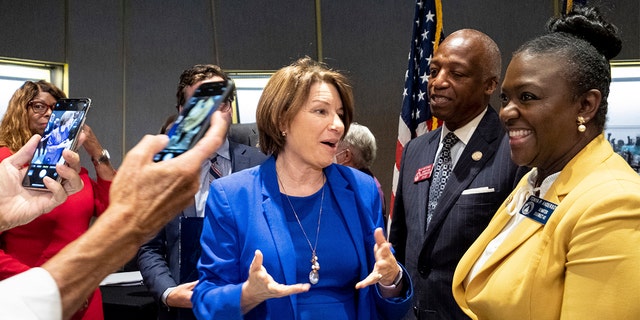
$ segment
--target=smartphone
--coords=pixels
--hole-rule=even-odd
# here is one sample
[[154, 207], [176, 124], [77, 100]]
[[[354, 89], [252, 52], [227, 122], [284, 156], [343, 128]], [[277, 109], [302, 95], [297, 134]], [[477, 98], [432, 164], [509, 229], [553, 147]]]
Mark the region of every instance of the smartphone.
[[201, 84], [195, 91], [193, 95], [186, 104], [183, 110], [167, 133], [170, 139], [168, 145], [160, 152], [153, 157], [156, 162], [170, 159], [180, 155], [193, 146], [204, 134], [210, 126], [210, 116], [217, 110], [221, 104], [227, 100], [234, 90], [234, 83], [231, 79], [227, 81], [207, 82]]
[[44, 177], [48, 176], [57, 181], [61, 180], [56, 170], [56, 165], [65, 163], [62, 154], [62, 150], [69, 149], [75, 151], [79, 134], [86, 118], [86, 115], [91, 105], [91, 100], [88, 98], [71, 98], [69, 99], [61, 99], [57, 101], [41, 139], [35, 152], [23, 181], [23, 186], [27, 188], [39, 190], [47, 190], [43, 182]]

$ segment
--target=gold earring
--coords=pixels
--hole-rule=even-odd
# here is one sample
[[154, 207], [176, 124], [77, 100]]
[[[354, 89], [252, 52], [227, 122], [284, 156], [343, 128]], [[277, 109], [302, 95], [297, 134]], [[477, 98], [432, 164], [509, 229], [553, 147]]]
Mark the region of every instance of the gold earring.
[[586, 131], [586, 126], [584, 125], [585, 121], [584, 117], [580, 116], [577, 117], [578, 131], [582, 133]]

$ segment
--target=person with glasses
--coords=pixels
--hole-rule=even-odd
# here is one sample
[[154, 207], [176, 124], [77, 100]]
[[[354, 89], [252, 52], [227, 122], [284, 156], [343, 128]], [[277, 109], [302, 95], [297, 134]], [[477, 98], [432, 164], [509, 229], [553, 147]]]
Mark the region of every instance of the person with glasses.
[[[88, 125], [84, 125], [83, 131], [86, 137], [82, 145], [94, 162], [97, 180], [90, 178], [88, 170], [81, 167], [80, 176], [84, 185], [82, 190], [72, 195], [62, 204], [47, 214], [41, 216], [29, 223], [3, 232], [0, 236], [0, 281], [43, 264], [56, 254], [64, 247], [86, 232], [93, 217], [101, 214], [109, 204], [109, 193], [111, 182], [115, 175], [115, 171], [109, 161], [108, 154]], [[0, 161], [10, 156], [26, 144], [34, 134], [42, 135], [52, 114], [53, 107], [58, 100], [66, 97], [64, 92], [49, 82], [42, 80], [38, 81], [27, 81], [12, 95], [7, 110], [0, 124]], [[74, 315], [71, 319], [103, 319], [102, 301], [100, 291], [96, 289], [87, 299], [83, 308]], [[41, 153], [46, 151], [41, 148], [36, 154]]]
[[[140, 248], [137, 259], [138, 265], [145, 283], [158, 303], [158, 311], [159, 319], [195, 319], [190, 300], [193, 288], [197, 282], [196, 262], [200, 255], [199, 241], [206, 201], [209, 191], [209, 185], [212, 180], [262, 163], [267, 157], [259, 149], [232, 141], [226, 135], [222, 146], [201, 164], [200, 179], [200, 188], [195, 197], [195, 204], [183, 210], [176, 218], [171, 221], [151, 240]], [[185, 70], [181, 75], [177, 90], [178, 112], [182, 111], [183, 106], [193, 94], [200, 84], [206, 82], [229, 80], [228, 76], [219, 66], [208, 64], [199, 64]], [[232, 119], [231, 97], [218, 108], [229, 126]], [[200, 126], [202, 119], [193, 122], [190, 126]], [[182, 258], [187, 256], [192, 257], [186, 262]], [[203, 111], [203, 118], [207, 114]]]

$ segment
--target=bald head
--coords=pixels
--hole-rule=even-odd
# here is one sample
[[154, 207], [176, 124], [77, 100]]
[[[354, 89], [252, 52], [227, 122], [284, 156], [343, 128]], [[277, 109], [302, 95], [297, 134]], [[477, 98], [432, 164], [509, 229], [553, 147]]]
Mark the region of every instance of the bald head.
[[457, 45], [462, 45], [467, 47], [477, 54], [470, 54], [468, 59], [476, 59], [475, 64], [481, 67], [486, 78], [490, 78], [495, 77], [498, 82], [501, 72], [501, 53], [496, 43], [487, 35], [477, 30], [471, 29], [461, 29], [450, 34], [440, 45], [440, 47], [449, 45], [449, 43]]
[[450, 34], [439, 46], [434, 53], [430, 65], [430, 73], [428, 85], [431, 111], [437, 118], [442, 119], [449, 130], [453, 131], [467, 124], [484, 110], [488, 106], [491, 96], [498, 85], [501, 69], [501, 58], [499, 49], [493, 40], [485, 34], [476, 30], [468, 29], [463, 29]]

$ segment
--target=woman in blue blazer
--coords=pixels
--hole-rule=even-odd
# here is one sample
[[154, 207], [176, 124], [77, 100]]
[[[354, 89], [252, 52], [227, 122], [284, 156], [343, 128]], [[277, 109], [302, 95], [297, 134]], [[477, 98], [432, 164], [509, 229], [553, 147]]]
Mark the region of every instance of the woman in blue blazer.
[[257, 108], [257, 121], [262, 151], [273, 155], [264, 164], [214, 181], [210, 191], [201, 241], [202, 252], [199, 264], [199, 280], [192, 297], [195, 315], [201, 319], [366, 319], [401, 319], [409, 309], [412, 293], [410, 278], [395, 259], [382, 230], [384, 224], [380, 199], [374, 180], [369, 176], [351, 168], [332, 164], [338, 142], [347, 130], [353, 115], [353, 97], [351, 89], [344, 76], [309, 58], [303, 58], [275, 73], [265, 88]]

